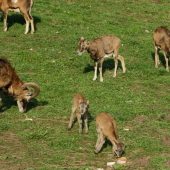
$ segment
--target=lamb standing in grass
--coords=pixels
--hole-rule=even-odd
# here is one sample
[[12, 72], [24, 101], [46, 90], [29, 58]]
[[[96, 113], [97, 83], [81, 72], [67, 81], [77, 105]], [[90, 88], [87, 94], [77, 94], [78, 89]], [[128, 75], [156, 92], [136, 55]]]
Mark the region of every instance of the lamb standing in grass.
[[118, 64], [118, 59], [120, 60], [123, 68], [123, 73], [127, 72], [126, 71], [124, 60], [124, 58], [118, 54], [119, 49], [121, 40], [118, 38], [112, 35], [104, 35], [104, 36], [97, 38], [96, 38], [90, 42], [82, 37], [81, 36], [81, 41], [78, 43], [79, 47], [78, 46], [77, 54], [80, 55], [84, 53], [86, 50], [90, 55], [91, 57], [94, 61], [94, 67], [95, 71], [93, 81], [97, 79], [97, 69], [98, 59], [100, 64], [99, 70], [100, 72], [100, 82], [103, 82], [102, 69], [102, 65], [105, 57], [106, 58], [112, 56], [114, 57], [115, 65], [115, 69], [113, 77], [116, 77], [117, 66]]
[[79, 133], [82, 134], [82, 121], [81, 117], [84, 116], [85, 123], [86, 129], [86, 133], [88, 133], [88, 119], [89, 103], [89, 99], [87, 102], [86, 100], [82, 94], [77, 94], [76, 96], [75, 94], [73, 101], [72, 112], [70, 118], [70, 122], [68, 128], [70, 130], [72, 126], [73, 123], [74, 113], [77, 108], [76, 117], [77, 115], [77, 119], [79, 123]]

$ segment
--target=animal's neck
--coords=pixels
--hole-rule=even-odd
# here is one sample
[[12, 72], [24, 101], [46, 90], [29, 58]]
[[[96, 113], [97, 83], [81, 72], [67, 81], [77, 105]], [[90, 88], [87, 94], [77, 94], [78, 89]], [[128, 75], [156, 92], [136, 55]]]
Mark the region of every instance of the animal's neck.
[[112, 138], [111, 136], [109, 140], [112, 142], [112, 145], [114, 141], [116, 144], [120, 143], [120, 141], [118, 137], [116, 137], [118, 136], [113, 134]]
[[16, 99], [21, 95], [23, 91], [21, 87], [24, 83], [19, 79], [17, 80], [16, 78], [16, 80], [12, 82], [11, 86], [9, 86], [8, 91], [10, 94], [11, 95]]
[[90, 44], [87, 48], [88, 53], [93, 54], [94, 54], [94, 47], [90, 42]]

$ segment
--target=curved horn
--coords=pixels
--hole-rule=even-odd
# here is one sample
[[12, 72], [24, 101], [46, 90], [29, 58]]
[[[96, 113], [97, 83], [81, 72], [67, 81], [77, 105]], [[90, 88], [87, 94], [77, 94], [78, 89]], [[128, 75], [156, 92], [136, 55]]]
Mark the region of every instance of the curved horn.
[[33, 98], [37, 96], [39, 94], [40, 90], [39, 86], [35, 83], [31, 82], [30, 83], [26, 83], [21, 86], [24, 87], [22, 86], [28, 87], [32, 87], [34, 90], [34, 92], [31, 98]]

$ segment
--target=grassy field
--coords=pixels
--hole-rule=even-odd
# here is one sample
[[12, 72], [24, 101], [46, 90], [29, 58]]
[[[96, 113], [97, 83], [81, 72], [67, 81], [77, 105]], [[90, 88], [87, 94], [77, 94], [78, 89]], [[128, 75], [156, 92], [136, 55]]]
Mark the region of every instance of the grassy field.
[[[117, 123], [118, 129], [118, 134], [121, 141], [125, 138], [125, 151], [122, 156], [127, 157], [127, 166], [114, 165], [114, 169], [158, 169], [165, 170], [170, 169], [170, 108], [169, 104], [170, 100], [170, 76], [165, 67], [165, 61], [162, 52], [160, 52], [160, 59], [161, 63], [158, 69], [155, 69], [154, 58], [154, 51], [152, 33], [159, 26], [165, 26], [170, 29], [170, 4], [168, 0], [91, 0], [34, 0], [34, 5], [31, 13], [34, 19], [35, 25], [35, 34], [30, 34], [24, 35], [25, 27], [25, 21], [21, 14], [17, 13], [9, 13], [8, 18], [8, 31], [3, 33], [3, 18], [1, 12], [0, 33], [1, 40], [0, 54], [9, 60], [24, 83], [29, 82], [34, 82], [39, 85], [41, 91], [39, 95], [29, 103], [26, 114], [20, 113], [15, 100], [11, 97], [3, 95], [3, 100], [0, 104], [0, 169], [24, 169], [28, 170], [41, 169], [93, 169], [102, 168], [107, 169], [106, 163], [116, 161], [117, 157], [112, 155], [112, 147], [108, 140], [98, 155], [94, 155], [94, 149], [97, 139], [95, 120], [97, 115], [102, 112], [106, 112], [113, 116]], [[100, 84], [99, 73], [97, 81], [92, 81], [94, 73], [93, 61], [87, 52], [80, 56], [76, 55], [79, 40], [82, 35], [90, 41], [95, 38], [107, 34], [113, 34], [121, 39], [120, 55], [124, 56], [127, 72], [123, 74], [120, 62], [118, 69], [116, 78], [113, 78], [114, 68], [114, 60], [111, 58], [105, 60], [103, 66], [103, 74], [104, 82]], [[78, 123], [76, 119], [70, 132], [67, 129], [71, 112], [72, 102], [74, 94], [82, 93], [86, 99], [90, 99], [89, 124], [89, 134], [85, 134], [85, 128], [82, 135], [78, 134]], [[33, 121], [25, 120], [30, 117]], [[131, 131], [124, 131], [127, 127]]]

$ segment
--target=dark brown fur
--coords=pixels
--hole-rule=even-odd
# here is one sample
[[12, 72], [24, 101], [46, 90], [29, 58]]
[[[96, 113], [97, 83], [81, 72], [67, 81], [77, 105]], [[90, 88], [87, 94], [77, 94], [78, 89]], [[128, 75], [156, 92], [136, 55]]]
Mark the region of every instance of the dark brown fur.
[[[0, 57], [0, 90], [6, 94], [6, 95], [10, 95], [14, 97], [15, 100], [17, 100], [18, 105], [20, 112], [25, 112], [26, 110], [27, 105], [31, 98], [35, 97], [39, 92], [39, 86], [34, 83], [30, 83], [24, 84], [23, 82], [18, 76], [8, 60], [2, 57]], [[35, 89], [35, 93], [33, 94], [31, 93], [29, 88], [27, 87], [32, 87]]]
[[[5, 92], [7, 95], [11, 95], [13, 96], [13, 94], [11, 94], [11, 92], [10, 88], [12, 84], [13, 88], [14, 90], [15, 88], [16, 93], [14, 94], [14, 98], [17, 98], [15, 97], [20, 96], [20, 91], [18, 94], [18, 86], [20, 86], [21, 87], [24, 83], [19, 78], [15, 71], [12, 67], [10, 63], [4, 58], [1, 57], [0, 60], [0, 87], [4, 93]], [[25, 87], [24, 89], [26, 89]]]

